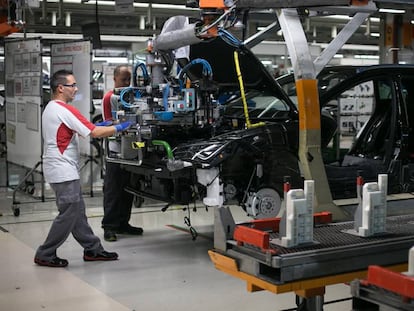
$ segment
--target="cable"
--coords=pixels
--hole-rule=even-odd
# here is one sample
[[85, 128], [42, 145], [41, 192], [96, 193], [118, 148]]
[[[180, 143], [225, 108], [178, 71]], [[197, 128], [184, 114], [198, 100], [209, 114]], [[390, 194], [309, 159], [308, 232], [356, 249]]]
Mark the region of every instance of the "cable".
[[122, 89], [120, 95], [120, 101], [123, 107], [128, 108], [135, 108], [140, 106], [138, 105], [133, 105], [128, 102], [124, 100], [124, 95], [128, 92], [132, 90], [134, 93], [134, 95], [136, 98], [140, 98], [141, 96], [141, 92], [140, 94], [139, 90], [135, 90], [135, 93], [133, 87], [126, 87]]
[[227, 43], [232, 46], [239, 48], [243, 43], [233, 35], [231, 33], [224, 29], [219, 29], [218, 31], [218, 35]]
[[149, 76], [148, 71], [145, 64], [143, 62], [139, 62], [134, 66], [133, 73], [133, 86], [138, 86], [137, 76], [138, 78], [137, 72], [136, 72], [138, 68], [141, 68], [143, 74], [144, 80], [144, 84], [148, 83], [149, 80]]
[[237, 75], [239, 83], [242, 100], [243, 104], [244, 112], [246, 123], [247, 129], [265, 125], [265, 122], [260, 122], [253, 124], [250, 122], [248, 108], [244, 89], [242, 76], [239, 63], [238, 52], [234, 50], [234, 59], [236, 70]]
[[165, 150], [167, 154], [167, 158], [173, 161], [174, 157], [172, 150], [170, 146], [166, 141], [162, 140], [153, 140], [151, 141], [152, 145], [160, 146], [164, 147]]
[[178, 77], [180, 85], [180, 89], [184, 88], [183, 87], [183, 79], [184, 75], [193, 65], [200, 64], [202, 65], [202, 74], [211, 78], [213, 74], [212, 69], [212, 68], [209, 62], [205, 60], [200, 58], [196, 58], [186, 65], [184, 67], [180, 72], [179, 77]]
[[196, 35], [198, 36], [202, 36], [202, 35], [207, 33], [208, 31], [209, 30], [217, 25], [220, 21], [226, 17], [236, 9], [236, 6], [234, 5], [231, 7], [223, 14], [212, 23], [208, 25], [207, 26], [207, 27], [201, 29]]
[[170, 91], [170, 85], [167, 83], [163, 89], [162, 93], [163, 95], [163, 102], [164, 110], [166, 111], [170, 110], [168, 108], [168, 99]]

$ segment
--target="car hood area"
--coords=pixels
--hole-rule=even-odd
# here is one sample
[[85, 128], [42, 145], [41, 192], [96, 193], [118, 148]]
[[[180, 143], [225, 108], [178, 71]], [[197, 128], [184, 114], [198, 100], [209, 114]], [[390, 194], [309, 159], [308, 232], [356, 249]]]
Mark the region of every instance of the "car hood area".
[[[192, 45], [190, 49], [190, 59], [204, 59], [210, 64], [213, 71], [212, 80], [219, 85], [221, 92], [228, 91], [238, 91], [240, 87], [235, 65], [235, 58], [234, 53], [237, 52], [241, 73], [241, 77], [243, 81], [243, 85], [246, 90], [252, 89], [261, 90], [267, 89], [272, 91], [280, 97], [287, 96], [262, 63], [253, 53], [250, 49], [241, 44], [237, 46], [231, 45], [219, 37], [211, 40]], [[197, 77], [201, 77], [201, 69], [192, 71]]]

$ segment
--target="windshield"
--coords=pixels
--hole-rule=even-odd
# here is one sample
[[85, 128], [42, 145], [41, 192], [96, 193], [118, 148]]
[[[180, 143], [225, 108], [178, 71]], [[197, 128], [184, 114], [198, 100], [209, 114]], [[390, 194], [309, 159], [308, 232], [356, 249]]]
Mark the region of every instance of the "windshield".
[[[319, 96], [323, 95], [342, 82], [350, 77], [355, 75], [358, 70], [357, 67], [348, 66], [340, 66], [336, 67], [328, 67], [321, 71], [317, 77], [318, 81], [318, 88]], [[296, 86], [293, 73], [276, 78], [278, 82], [294, 104], [297, 108], [298, 106], [296, 90]]]
[[[290, 111], [290, 107], [286, 102], [279, 98], [265, 91], [256, 91], [251, 91], [246, 94], [246, 100], [250, 119], [251, 118], [255, 118], [264, 120], [286, 118]], [[225, 112], [225, 116], [235, 118], [245, 118], [244, 114], [243, 101], [241, 97], [237, 98], [229, 101], [226, 105]]]

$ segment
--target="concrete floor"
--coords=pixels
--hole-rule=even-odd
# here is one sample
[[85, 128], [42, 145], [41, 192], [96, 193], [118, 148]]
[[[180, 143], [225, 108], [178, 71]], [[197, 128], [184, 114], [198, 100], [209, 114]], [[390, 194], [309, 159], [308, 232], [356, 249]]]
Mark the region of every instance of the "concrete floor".
[[[155, 202], [146, 202], [142, 208], [134, 208], [130, 223], [136, 226], [142, 226], [145, 231], [143, 236], [132, 236], [120, 235], [117, 242], [107, 242], [103, 240], [103, 232], [100, 227], [103, 211], [99, 181], [92, 198], [86, 189], [85, 197], [89, 222], [107, 250], [119, 252], [119, 261], [111, 262], [84, 262], [82, 258], [83, 250], [71, 236], [58, 251], [58, 255], [69, 260], [69, 266], [65, 268], [50, 268], [37, 266], [33, 262], [34, 251], [44, 240], [57, 210], [51, 192], [45, 192], [45, 202], [17, 191], [16, 196], [19, 201], [20, 216], [14, 216], [11, 208], [13, 195], [12, 189], [5, 187], [0, 188], [0, 281], [0, 310], [10, 311], [37, 310], [112, 310], [158, 311], [189, 310], [205, 311], [218, 310], [234, 311], [247, 310], [287, 310], [295, 308], [295, 295], [291, 293], [277, 295], [266, 291], [252, 293], [247, 292], [245, 282], [216, 270], [209, 258], [207, 251], [213, 248], [213, 210], [206, 211], [203, 207], [190, 214], [192, 224], [200, 235], [193, 241], [183, 218], [189, 214], [180, 207], [173, 207], [163, 213], [160, 205]], [[345, 283], [327, 287], [324, 310], [346, 311], [351, 309], [351, 300], [332, 303], [328, 302], [350, 298], [350, 289]], [[232, 212], [237, 223], [248, 219], [239, 207], [233, 207]]]

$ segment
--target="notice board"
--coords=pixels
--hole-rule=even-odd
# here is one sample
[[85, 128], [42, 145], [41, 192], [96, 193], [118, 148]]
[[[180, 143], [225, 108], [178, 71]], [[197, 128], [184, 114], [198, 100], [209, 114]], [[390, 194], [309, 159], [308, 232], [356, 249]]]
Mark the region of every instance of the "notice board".
[[43, 82], [42, 69], [42, 45], [40, 39], [20, 39], [18, 40], [10, 40], [5, 42], [5, 87], [6, 121], [7, 161], [28, 168], [33, 168], [41, 161], [42, 151], [41, 119], [42, 101], [42, 86]]

